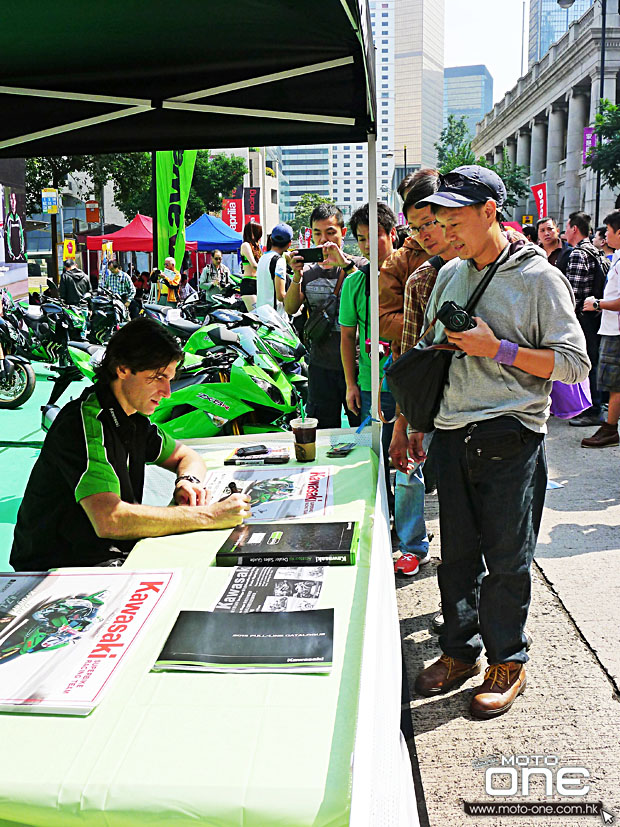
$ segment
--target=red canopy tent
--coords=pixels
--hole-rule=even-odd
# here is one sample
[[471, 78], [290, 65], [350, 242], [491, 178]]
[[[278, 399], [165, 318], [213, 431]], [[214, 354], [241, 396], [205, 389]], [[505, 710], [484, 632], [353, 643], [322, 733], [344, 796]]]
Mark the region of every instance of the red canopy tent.
[[[114, 252], [153, 252], [153, 225], [152, 218], [138, 213], [128, 225], [117, 231], [107, 235], [97, 236], [87, 236], [87, 250], [101, 250], [103, 241], [112, 241]], [[186, 242], [186, 249], [197, 250], [197, 242]]]

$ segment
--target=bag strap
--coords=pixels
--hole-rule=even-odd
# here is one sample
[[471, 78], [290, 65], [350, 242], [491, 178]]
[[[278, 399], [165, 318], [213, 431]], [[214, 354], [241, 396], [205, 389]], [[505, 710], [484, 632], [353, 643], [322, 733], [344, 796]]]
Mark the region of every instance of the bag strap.
[[501, 265], [508, 259], [510, 252], [510, 244], [507, 244], [498, 257], [489, 267], [486, 274], [472, 294], [464, 309], [471, 315], [483, 293], [484, 293], [493, 277]]
[[273, 295], [273, 308], [277, 310], [277, 301], [275, 288], [275, 284], [276, 270], [280, 255], [276, 253], [271, 258], [269, 265], [269, 270], [271, 277], [272, 281]]

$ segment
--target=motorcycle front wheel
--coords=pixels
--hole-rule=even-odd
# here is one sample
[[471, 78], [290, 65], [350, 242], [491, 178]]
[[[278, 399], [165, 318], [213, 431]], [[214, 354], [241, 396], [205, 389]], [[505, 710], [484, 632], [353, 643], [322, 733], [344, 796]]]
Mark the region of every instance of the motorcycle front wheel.
[[12, 363], [14, 369], [10, 378], [0, 383], [0, 409], [12, 409], [17, 408], [22, 405], [32, 396], [35, 387], [36, 377], [33, 369], [30, 364], [18, 361], [9, 356], [8, 358]]

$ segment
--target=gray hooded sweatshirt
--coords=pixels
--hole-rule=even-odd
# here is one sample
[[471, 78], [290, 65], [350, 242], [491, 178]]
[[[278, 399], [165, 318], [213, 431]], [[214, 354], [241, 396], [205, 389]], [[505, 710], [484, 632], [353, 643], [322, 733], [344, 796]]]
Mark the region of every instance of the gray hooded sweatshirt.
[[[548, 262], [543, 251], [531, 243], [512, 243], [509, 257], [498, 269], [473, 312], [487, 323], [497, 337], [533, 349], [552, 349], [556, 356], [551, 378], [547, 380], [531, 375], [513, 366], [500, 365], [491, 358], [467, 356], [452, 359], [448, 380], [434, 426], [440, 429], [456, 429], [478, 421], [507, 415], [516, 417], [526, 428], [545, 434], [550, 405], [549, 395], [555, 380], [572, 385], [587, 378], [590, 367], [584, 336], [575, 314], [573, 293], [567, 278]], [[430, 323], [443, 303], [451, 299], [463, 307], [488, 269], [478, 271], [472, 262], [456, 258], [447, 263], [440, 271], [426, 310], [426, 325]], [[433, 343], [445, 342], [444, 326], [438, 322], [429, 337], [434, 335]]]

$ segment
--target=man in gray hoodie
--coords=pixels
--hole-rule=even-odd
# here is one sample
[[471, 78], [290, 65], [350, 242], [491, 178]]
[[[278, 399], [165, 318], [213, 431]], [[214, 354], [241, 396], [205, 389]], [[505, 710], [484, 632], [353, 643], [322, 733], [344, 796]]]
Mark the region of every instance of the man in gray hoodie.
[[[543, 508], [547, 475], [543, 442], [553, 379], [572, 384], [586, 379], [590, 367], [583, 334], [575, 316], [573, 294], [567, 279], [548, 263], [543, 250], [524, 240], [510, 243], [502, 231], [499, 212], [506, 199], [505, 185], [493, 171], [477, 166], [464, 166], [440, 177], [439, 190], [421, 203], [430, 204], [437, 220], [458, 256], [441, 268], [425, 314], [429, 325], [444, 302], [451, 300], [463, 307], [494, 261], [502, 261], [475, 309], [475, 328], [456, 333], [437, 322], [430, 335], [435, 343], [448, 341], [464, 351], [453, 357], [435, 425], [433, 451], [439, 498], [442, 560], [438, 575], [445, 624], [439, 640], [443, 655], [418, 675], [415, 689], [426, 697], [443, 692], [481, 671], [480, 655], [484, 646], [488, 663], [485, 678], [472, 697], [470, 708], [473, 717], [487, 719], [506, 712], [525, 688], [526, 637], [524, 631], [530, 601], [532, 561]], [[412, 457], [419, 462], [425, 458], [421, 434], [411, 435]]]

